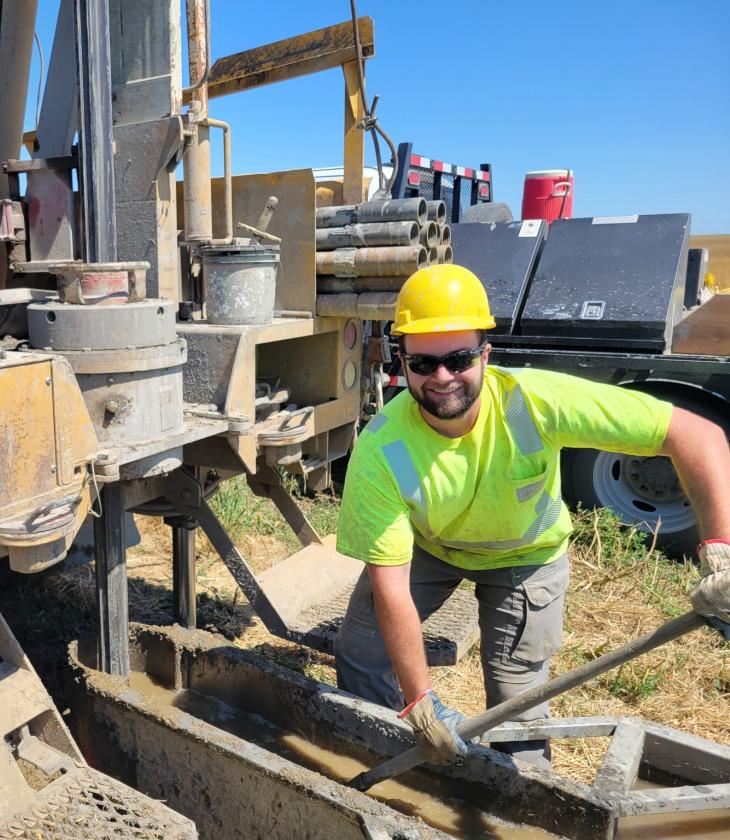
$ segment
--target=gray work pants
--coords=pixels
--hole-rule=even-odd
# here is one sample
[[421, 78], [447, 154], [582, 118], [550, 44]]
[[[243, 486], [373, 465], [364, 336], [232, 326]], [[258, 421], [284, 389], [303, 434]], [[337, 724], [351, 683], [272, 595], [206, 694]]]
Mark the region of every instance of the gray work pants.
[[[481, 638], [480, 649], [488, 709], [547, 681], [549, 657], [561, 646], [563, 601], [569, 578], [568, 560], [565, 555], [550, 564], [523, 566], [487, 571], [472, 571], [456, 568], [415, 546], [411, 566], [410, 583], [412, 596], [422, 622], [440, 607], [464, 578], [476, 583]], [[346, 691], [394, 709], [403, 709], [404, 701], [378, 625], [369, 575], [365, 568], [352, 594], [344, 621], [335, 641], [335, 652], [338, 686]], [[549, 767], [550, 754], [548, 741], [495, 743], [495, 748], [536, 764]], [[548, 717], [548, 704], [544, 703], [515, 718], [519, 722]]]

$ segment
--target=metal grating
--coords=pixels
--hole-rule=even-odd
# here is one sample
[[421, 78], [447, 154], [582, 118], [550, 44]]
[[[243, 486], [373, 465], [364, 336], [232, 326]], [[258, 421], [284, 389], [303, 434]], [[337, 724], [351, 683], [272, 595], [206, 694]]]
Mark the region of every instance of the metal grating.
[[31, 805], [5, 822], [0, 823], [0, 840], [149, 840], [195, 840], [198, 835], [193, 823], [164, 805], [137, 792], [125, 785], [88, 767], [79, 766], [70, 773], [49, 784], [35, 795]]
[[[459, 178], [459, 203], [460, 217], [466, 209], [472, 205], [472, 181], [467, 178]], [[450, 222], [452, 217], [448, 217]], [[460, 221], [460, 218], [459, 219], [454, 221]]]
[[453, 197], [455, 177], [444, 172], [441, 177], [440, 199], [446, 204], [446, 217], [447, 223], [451, 223], [453, 210]]

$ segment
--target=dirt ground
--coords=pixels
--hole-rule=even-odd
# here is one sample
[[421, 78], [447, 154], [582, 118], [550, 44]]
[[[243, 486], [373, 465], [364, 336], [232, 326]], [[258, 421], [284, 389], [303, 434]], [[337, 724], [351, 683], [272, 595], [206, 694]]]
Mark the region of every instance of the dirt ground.
[[[555, 656], [551, 673], [556, 676], [654, 628], [688, 608], [684, 594], [696, 577], [696, 569], [679, 564], [676, 569], [649, 550], [622, 566], [609, 555], [630, 554], [630, 546], [609, 541], [623, 538], [602, 531], [597, 518], [591, 538], [591, 522], [584, 523], [584, 537], [571, 547], [572, 582], [566, 605], [564, 648]], [[721, 642], [719, 635], [703, 629], [665, 646], [589, 684], [566, 693], [552, 702], [553, 716], [629, 715], [653, 720], [730, 746], [730, 643]], [[197, 542], [198, 593], [198, 625], [224, 633], [235, 645], [256, 649], [284, 664], [323, 682], [335, 683], [332, 657], [281, 640], [269, 634], [252, 610], [203, 535]], [[153, 588], [166, 603], [171, 585], [171, 548], [169, 531], [160, 520], [139, 519], [142, 543], [129, 551], [130, 601], [142, 595], [154, 616], [154, 602], [148, 596]], [[432, 669], [434, 686], [444, 702], [469, 716], [484, 710], [485, 698], [477, 647], [453, 667]], [[604, 738], [554, 742], [553, 761], [556, 772], [583, 781], [591, 781], [608, 746]], [[243, 534], [236, 542], [257, 573], [289, 555], [292, 546], [277, 536]]]

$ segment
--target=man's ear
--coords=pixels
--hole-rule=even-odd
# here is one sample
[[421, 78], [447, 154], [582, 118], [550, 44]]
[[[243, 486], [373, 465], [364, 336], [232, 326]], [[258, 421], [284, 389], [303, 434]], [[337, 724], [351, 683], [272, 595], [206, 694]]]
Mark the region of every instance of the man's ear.
[[488, 361], [489, 354], [493, 346], [489, 343], [487, 343], [484, 348], [482, 355], [482, 359], [486, 365]]

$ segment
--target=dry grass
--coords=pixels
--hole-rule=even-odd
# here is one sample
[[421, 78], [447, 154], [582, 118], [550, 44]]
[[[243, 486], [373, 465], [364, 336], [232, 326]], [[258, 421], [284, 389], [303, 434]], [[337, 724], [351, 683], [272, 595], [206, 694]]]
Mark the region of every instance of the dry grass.
[[[646, 546], [632, 530], [621, 528], [613, 517], [602, 512], [581, 512], [576, 518], [576, 536], [570, 549], [572, 580], [566, 603], [564, 648], [553, 658], [553, 676], [575, 667], [654, 628], [689, 608], [686, 595], [698, 576], [693, 564], [672, 563]], [[555, 717], [629, 715], [656, 721], [730, 746], [730, 644], [702, 629], [553, 700], [552, 712]], [[201, 534], [197, 541], [198, 626], [223, 633], [235, 645], [258, 650], [278, 662], [324, 682], [335, 683], [332, 657], [272, 637], [255, 615], [206, 539]], [[215, 503], [245, 557], [257, 573], [289, 555], [297, 542], [270, 501], [254, 498], [243, 484], [233, 484]], [[137, 518], [143, 541], [128, 552], [130, 614], [136, 620], [165, 623], [172, 619], [170, 530], [159, 519]], [[37, 634], [45, 621], [50, 635], [74, 637], [93, 611], [93, 568], [87, 565], [58, 571], [44, 580], [45, 597], [31, 586], [21, 591], [17, 614], [35, 612]], [[485, 701], [479, 657], [476, 648], [455, 667], [433, 669], [434, 685], [444, 701], [470, 716], [483, 710]], [[590, 782], [606, 749], [605, 738], [554, 742], [554, 767], [558, 773]], [[338, 504], [333, 496], [299, 500], [322, 535], [336, 528]], [[50, 593], [56, 606], [48, 608]]]
[[[566, 603], [564, 648], [553, 658], [552, 675], [563, 673], [656, 627], [689, 608], [686, 595], [698, 576], [693, 564], [672, 563], [646, 544], [633, 530], [621, 528], [615, 519], [604, 512], [590, 511], [576, 515], [576, 535], [570, 550], [572, 580]], [[552, 712], [556, 717], [627, 715], [653, 720], [721, 743], [730, 744], [730, 645], [704, 629], [669, 644], [552, 701]], [[206, 539], [198, 543], [199, 624], [215, 628], [241, 647], [255, 647], [266, 655], [313, 678], [334, 683], [332, 657], [272, 637], [250, 609]], [[238, 529], [237, 544], [258, 572], [292, 551], [292, 540], [270, 503], [257, 500], [260, 526]], [[456, 667], [433, 669], [434, 685], [444, 701], [470, 716], [483, 710], [485, 699], [478, 650], [474, 649]], [[604, 738], [554, 742], [554, 768], [560, 773], [586, 782], [593, 778], [608, 744]], [[141, 546], [130, 552], [130, 577], [146, 579], [164, 569], [164, 582], [170, 586], [169, 538], [163, 525], [148, 524], [142, 523], [144, 538]], [[326, 505], [323, 532], [336, 526], [336, 504], [329, 498], [321, 501], [301, 500], [314, 520], [320, 503]], [[246, 496], [244, 487], [236, 490]]]

